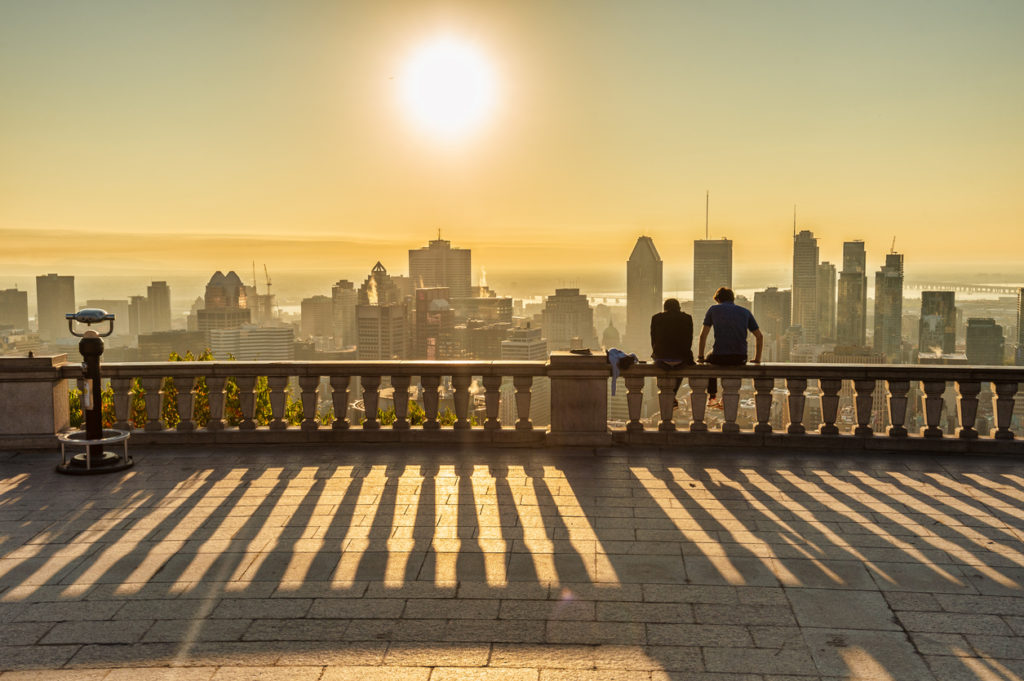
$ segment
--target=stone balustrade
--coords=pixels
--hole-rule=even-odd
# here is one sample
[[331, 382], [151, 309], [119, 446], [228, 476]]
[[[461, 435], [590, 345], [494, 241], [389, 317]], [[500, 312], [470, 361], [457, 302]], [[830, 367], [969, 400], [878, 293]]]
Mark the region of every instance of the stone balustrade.
[[[629, 419], [621, 429], [608, 427], [608, 382], [612, 371], [603, 355], [581, 356], [556, 352], [545, 362], [484, 361], [296, 362], [161, 362], [104, 364], [102, 370], [112, 389], [116, 428], [133, 430], [133, 444], [160, 443], [386, 442], [459, 443], [535, 446], [692, 445], [762, 446], [939, 451], [1019, 451], [1012, 420], [1019, 383], [1024, 382], [1024, 369], [1009, 367], [892, 365], [775, 364], [729, 368], [702, 366], [666, 371], [650, 363], [636, 365], [622, 373]], [[0, 408], [0, 448], [54, 446], [53, 433], [67, 429], [67, 388], [82, 377], [81, 366], [61, 356], [34, 359], [0, 358]], [[535, 380], [550, 379], [550, 428], [538, 428], [529, 420]], [[837, 424], [844, 381], [852, 385], [855, 424], [850, 434], [841, 434]], [[982, 389], [991, 390], [994, 429], [981, 433], [976, 426]], [[944, 432], [942, 415], [948, 385], [955, 387], [956, 432]], [[718, 378], [722, 412], [711, 420], [706, 410], [708, 379]], [[919, 395], [923, 426], [917, 433], [905, 425], [913, 396]], [[810, 429], [804, 424], [807, 399], [812, 392], [820, 409], [820, 425]], [[743, 425], [738, 418], [741, 391], [752, 396], [755, 418]], [[880, 404], [886, 408], [888, 427], [877, 433], [871, 416]], [[782, 400], [787, 417], [781, 428], [772, 426], [772, 408]], [[385, 391], [394, 410], [385, 425], [377, 416]], [[502, 421], [500, 401], [513, 400], [515, 419]], [[171, 429], [163, 415], [169, 401], [173, 401], [178, 419]], [[657, 401], [654, 418], [642, 419], [644, 399]], [[226, 418], [228, 379], [233, 390], [233, 419]], [[409, 415], [411, 398], [423, 409], [415, 425]], [[349, 418], [351, 404], [360, 402], [365, 419]], [[206, 396], [202, 419], [197, 418], [198, 392]], [[257, 398], [270, 395], [259, 420]], [[686, 379], [677, 396], [674, 389], [678, 377]], [[163, 390], [167, 378], [173, 379], [174, 392]], [[689, 409], [678, 409], [675, 401], [689, 400]], [[679, 413], [688, 413], [688, 423], [676, 423]], [[332, 421], [321, 418], [325, 409], [335, 414]], [[129, 415], [134, 401], [137, 414], [132, 423]], [[302, 407], [288, 408], [289, 396]], [[442, 399], [452, 407], [441, 409]]]

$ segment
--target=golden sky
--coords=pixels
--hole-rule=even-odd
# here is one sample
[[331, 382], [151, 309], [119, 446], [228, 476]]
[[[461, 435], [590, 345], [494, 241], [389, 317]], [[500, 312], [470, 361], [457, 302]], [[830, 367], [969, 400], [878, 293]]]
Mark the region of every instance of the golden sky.
[[[1024, 249], [1024, 87], [1024, 3], [1014, 0], [979, 3], [920, 0], [846, 2], [529, 1], [403, 2], [266, 1], [0, 0], [0, 239], [0, 286], [9, 283], [2, 272], [73, 270], [75, 254], [88, 233], [104, 233], [105, 248], [125, 254], [127, 268], [195, 267], [245, 270], [256, 257], [279, 269], [304, 265], [367, 272], [377, 253], [394, 254], [389, 269], [404, 272], [403, 250], [424, 244], [439, 229], [457, 245], [475, 249], [474, 266], [571, 270], [572, 266], [621, 268], [638, 234], [652, 235], [668, 267], [684, 267], [692, 258], [692, 240], [703, 235], [705, 190], [711, 190], [711, 234], [734, 239], [737, 272], [753, 262], [789, 269], [793, 204], [798, 204], [798, 224], [821, 237], [823, 259], [838, 260], [843, 239], [865, 239], [871, 269], [878, 266], [894, 235], [911, 271], [916, 263], [1015, 263]], [[483, 53], [496, 74], [497, 105], [480, 130], [444, 144], [412, 126], [396, 92], [396, 78], [416, 46], [439, 35], [456, 35]], [[201, 252], [180, 234], [218, 236]], [[283, 237], [297, 248], [274, 247]]]

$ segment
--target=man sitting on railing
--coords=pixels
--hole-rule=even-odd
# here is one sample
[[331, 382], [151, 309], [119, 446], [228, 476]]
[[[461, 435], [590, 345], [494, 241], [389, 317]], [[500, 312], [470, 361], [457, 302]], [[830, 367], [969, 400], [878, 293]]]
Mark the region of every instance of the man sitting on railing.
[[[699, 339], [698, 362], [724, 366], [739, 366], [747, 363], [748, 349], [746, 337], [748, 329], [756, 339], [755, 358], [750, 362], [760, 365], [763, 346], [763, 335], [750, 311], [735, 304], [734, 292], [730, 288], [720, 287], [713, 296], [717, 304], [710, 307], [705, 315]], [[708, 383], [708, 408], [722, 409], [721, 403], [717, 398], [717, 381], [712, 376]], [[712, 353], [705, 358], [704, 354], [707, 336], [713, 327], [715, 336]]]
[[[663, 311], [652, 316], [651, 327], [652, 356], [661, 368], [673, 368], [694, 365], [692, 349], [693, 323], [690, 315], [682, 311], [678, 299], [671, 298], [664, 301]], [[678, 377], [674, 388], [677, 392], [684, 378]]]

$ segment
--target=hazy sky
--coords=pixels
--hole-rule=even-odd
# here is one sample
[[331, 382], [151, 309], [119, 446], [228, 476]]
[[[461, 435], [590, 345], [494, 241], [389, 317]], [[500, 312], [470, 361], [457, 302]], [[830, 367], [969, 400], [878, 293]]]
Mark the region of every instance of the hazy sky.
[[[703, 235], [705, 190], [711, 190], [711, 235], [734, 238], [737, 273], [756, 262], [789, 269], [793, 203], [798, 204], [798, 224], [821, 236], [822, 259], [840, 260], [843, 239], [864, 238], [872, 270], [878, 266], [894, 235], [911, 271], [916, 263], [1019, 261], [1024, 245], [1024, 87], [1024, 2], [865, 1], [603, 2], [595, 0], [434, 2], [67, 0], [0, 0], [0, 270], [73, 273], [75, 253], [90, 232], [104, 233], [104, 248], [124, 254], [126, 269], [247, 269], [253, 257], [280, 269], [305, 261], [310, 267], [365, 271], [381, 256], [395, 272], [405, 272], [404, 249], [424, 244], [440, 228], [456, 245], [473, 248], [476, 268], [621, 268], [638, 234], [652, 235], [668, 268], [689, 266], [693, 239]], [[485, 54], [497, 76], [498, 101], [492, 117], [475, 133], [445, 145], [413, 127], [396, 94], [396, 76], [415, 47], [440, 34], [458, 36]], [[299, 248], [220, 240], [207, 251], [169, 236], [181, 233], [294, 240]]]

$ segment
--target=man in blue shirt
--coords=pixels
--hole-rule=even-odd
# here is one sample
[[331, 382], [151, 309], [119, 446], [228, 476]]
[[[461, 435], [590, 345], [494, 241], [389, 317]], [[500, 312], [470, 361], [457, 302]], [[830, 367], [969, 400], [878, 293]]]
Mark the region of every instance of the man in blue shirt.
[[[705, 315], [699, 339], [698, 362], [724, 366], [739, 366], [747, 363], [748, 351], [746, 336], [749, 330], [756, 339], [755, 358], [750, 362], [760, 365], [763, 346], [763, 336], [751, 312], [745, 308], [736, 305], [734, 293], [731, 289], [723, 287], [716, 291], [714, 298], [717, 303], [708, 309]], [[708, 385], [708, 407], [720, 409], [722, 405], [717, 398], [717, 380], [710, 377]], [[713, 327], [715, 336], [713, 350], [705, 359], [704, 355], [707, 336]]]

